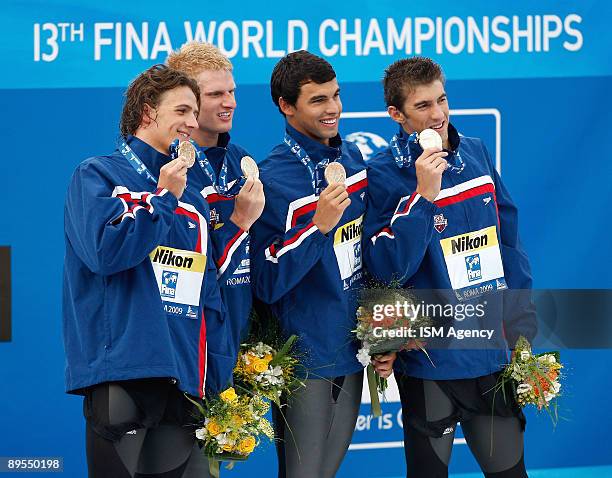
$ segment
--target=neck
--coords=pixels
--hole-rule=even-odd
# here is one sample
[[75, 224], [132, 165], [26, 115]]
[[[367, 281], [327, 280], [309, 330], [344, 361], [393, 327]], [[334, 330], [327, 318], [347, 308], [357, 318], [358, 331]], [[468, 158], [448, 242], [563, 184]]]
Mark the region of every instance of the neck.
[[202, 129], [194, 129], [192, 133], [192, 137], [197, 144], [201, 147], [213, 147], [217, 146], [219, 137], [219, 133], [213, 133], [201, 130]]
[[147, 129], [139, 128], [133, 135], [141, 140], [146, 143], [160, 153], [166, 155], [168, 154], [168, 145], [165, 146], [156, 140], [155, 136]]
[[300, 133], [317, 142], [326, 146], [329, 146], [329, 142], [330, 140], [328, 138], [324, 138], [316, 137], [311, 134], [300, 127], [300, 126], [293, 123], [291, 118], [287, 118], [287, 120], [288, 124]]

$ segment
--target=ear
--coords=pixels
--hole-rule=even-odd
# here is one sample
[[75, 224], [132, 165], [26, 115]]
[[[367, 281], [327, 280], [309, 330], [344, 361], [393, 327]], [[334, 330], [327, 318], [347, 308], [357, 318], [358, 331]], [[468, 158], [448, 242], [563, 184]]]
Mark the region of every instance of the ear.
[[396, 122], [403, 125], [403, 124], [406, 120], [405, 116], [399, 109], [394, 106], [390, 106], [386, 109], [390, 117]]
[[281, 110], [286, 117], [291, 117], [295, 115], [296, 110], [295, 106], [292, 105], [287, 102], [283, 97], [279, 97], [279, 106]]
[[146, 128], [151, 125], [150, 124], [154, 122], [156, 118], [156, 110], [148, 104], [145, 103], [143, 108], [143, 112], [141, 120], [141, 126], [142, 128]]

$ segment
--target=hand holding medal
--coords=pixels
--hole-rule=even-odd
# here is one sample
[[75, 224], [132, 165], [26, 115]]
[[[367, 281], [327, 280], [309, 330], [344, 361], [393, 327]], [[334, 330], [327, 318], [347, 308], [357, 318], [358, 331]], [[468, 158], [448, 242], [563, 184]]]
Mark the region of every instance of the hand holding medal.
[[259, 179], [259, 169], [254, 159], [249, 156], [243, 156], [240, 162], [240, 168], [246, 180], [239, 193], [235, 198], [234, 210], [230, 219], [233, 223], [242, 229], [248, 231], [252, 225], [262, 214], [265, 204], [265, 197], [263, 189], [263, 185]]
[[324, 175], [328, 185], [321, 193], [317, 202], [317, 208], [312, 222], [317, 226], [321, 233], [326, 234], [336, 227], [340, 220], [344, 212], [349, 206], [351, 202], [345, 185], [346, 179], [346, 172], [344, 167], [338, 162], [329, 163], [324, 171]]
[[443, 145], [441, 136], [433, 129], [424, 129], [418, 136], [418, 142], [424, 151], [417, 159], [415, 163], [417, 182], [416, 192], [429, 201], [433, 202], [439, 193], [441, 188], [442, 173], [450, 166], [445, 158], [449, 154], [442, 149]]

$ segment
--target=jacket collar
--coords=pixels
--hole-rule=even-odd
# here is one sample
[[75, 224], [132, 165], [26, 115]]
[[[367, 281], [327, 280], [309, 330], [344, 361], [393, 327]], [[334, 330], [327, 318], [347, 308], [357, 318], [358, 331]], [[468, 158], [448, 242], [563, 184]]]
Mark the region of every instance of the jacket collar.
[[338, 157], [341, 153], [342, 140], [339, 134], [330, 139], [330, 145], [328, 146], [318, 142], [301, 133], [294, 128], [286, 121], [286, 132], [303, 148], [314, 163], [317, 163], [327, 158], [332, 160]]

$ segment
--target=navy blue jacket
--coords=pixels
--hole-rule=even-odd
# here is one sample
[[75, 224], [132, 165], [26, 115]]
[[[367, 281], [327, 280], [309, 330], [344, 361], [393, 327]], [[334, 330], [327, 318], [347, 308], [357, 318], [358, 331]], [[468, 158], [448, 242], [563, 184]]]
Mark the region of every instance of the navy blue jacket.
[[[228, 346], [228, 331], [217, 282], [214, 262], [205, 260], [209, 253], [208, 208], [197, 191], [188, 187], [179, 201], [167, 190], [157, 190], [156, 185], [137, 173], [119, 150], [109, 155], [89, 158], [78, 166], [69, 185], [65, 206], [65, 232], [66, 252], [64, 270], [63, 305], [64, 340], [66, 355], [66, 385], [69, 392], [80, 393], [83, 388], [103, 382], [138, 378], [165, 377], [176, 380], [180, 389], [194, 396], [218, 392], [230, 382], [234, 361], [226, 353]], [[128, 137], [127, 143], [154, 176], [159, 178], [159, 169], [170, 159], [136, 137]], [[192, 297], [174, 296], [187, 290]], [[188, 280], [191, 286], [187, 288], [177, 281]]]
[[[529, 290], [532, 284], [529, 262], [519, 237], [517, 209], [493, 165], [481, 139], [459, 136], [451, 124], [448, 130], [453, 152], [460, 154], [465, 166], [461, 172], [446, 170], [442, 177], [442, 189], [433, 204], [416, 193], [417, 182], [414, 161], [423, 151], [414, 145], [409, 162], [399, 167], [389, 146], [368, 162], [368, 206], [364, 228], [364, 258], [367, 269], [376, 278], [385, 282], [398, 281], [405, 288], [445, 291], [433, 295], [455, 305], [486, 300], [486, 316], [481, 325], [495, 331], [492, 340], [479, 339], [458, 341], [446, 341], [441, 349], [428, 350], [435, 368], [423, 352], [401, 352], [394, 369], [412, 376], [429, 379], [452, 379], [476, 377], [496, 372], [507, 361], [506, 344], [513, 346], [520, 334], [532, 340], [536, 330], [534, 310], [530, 300], [523, 294], [510, 294], [507, 289]], [[452, 325], [458, 329], [472, 329], [477, 319], [467, 320], [455, 320]], [[405, 157], [409, 157], [408, 136], [400, 130], [399, 143]], [[521, 303], [507, 303], [519, 298]]]
[[[211, 217], [210, 221], [213, 256], [218, 272], [218, 277], [222, 300], [227, 309], [230, 328], [230, 348], [227, 353], [237, 357], [240, 342], [248, 331], [248, 323], [252, 302], [252, 295], [250, 281], [250, 237], [248, 232], [241, 229], [229, 220], [234, 210], [235, 198], [218, 194], [211, 180], [197, 163], [190, 170], [188, 176], [189, 184], [199, 190], [209, 205]], [[201, 148], [210, 162], [218, 178], [223, 164], [227, 166], [227, 181], [230, 185], [242, 177], [240, 163], [242, 158], [249, 155], [243, 148], [230, 142], [230, 135], [226, 133], [220, 135], [217, 147]]]
[[311, 176], [307, 168], [291, 151], [285, 143], [276, 146], [260, 165], [260, 171], [266, 194], [266, 205], [262, 216], [252, 228], [252, 272], [254, 291], [257, 297], [270, 305], [286, 337], [294, 333], [299, 336], [298, 346], [310, 371], [309, 378], [338, 376], [358, 372], [362, 367], [356, 358], [357, 346], [352, 333], [356, 325], [357, 290], [361, 285], [363, 276], [361, 252], [362, 219], [365, 211], [367, 180], [365, 165], [360, 152], [353, 144], [342, 141], [338, 135], [330, 141], [331, 146], [325, 146], [301, 134], [287, 124], [287, 132], [308, 154], [315, 165], [326, 159], [333, 160], [340, 155], [339, 161], [347, 171], [347, 187], [352, 203], [345, 211], [337, 227], [324, 236], [312, 222], [318, 199], [313, 189]]

